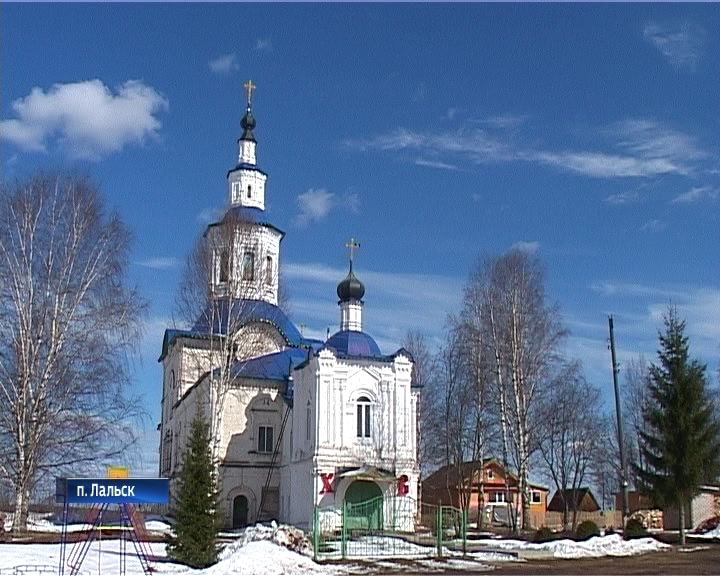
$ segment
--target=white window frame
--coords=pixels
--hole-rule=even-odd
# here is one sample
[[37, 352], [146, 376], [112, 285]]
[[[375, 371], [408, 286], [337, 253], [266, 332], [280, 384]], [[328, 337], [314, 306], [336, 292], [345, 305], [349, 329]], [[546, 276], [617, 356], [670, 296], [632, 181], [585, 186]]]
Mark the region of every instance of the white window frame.
[[[265, 454], [272, 453], [274, 449], [274, 430], [272, 426], [268, 425], [261, 425], [258, 427], [257, 450], [258, 453]], [[269, 431], [269, 443], [268, 440], [268, 429]]]
[[361, 396], [356, 402], [356, 435], [358, 439], [366, 439], [372, 437], [372, 402], [367, 396]]

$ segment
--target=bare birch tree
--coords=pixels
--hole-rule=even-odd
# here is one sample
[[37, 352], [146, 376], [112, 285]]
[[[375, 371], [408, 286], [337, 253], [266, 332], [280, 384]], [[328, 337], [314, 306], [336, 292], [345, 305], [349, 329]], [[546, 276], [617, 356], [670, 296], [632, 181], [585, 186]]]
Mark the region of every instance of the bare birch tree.
[[285, 343], [274, 341], [272, 333], [255, 316], [267, 316], [265, 299], [277, 286], [278, 294], [273, 294], [282, 306], [286, 293], [278, 286], [279, 253], [270, 251], [264, 243], [257, 241], [263, 231], [263, 224], [255, 221], [241, 210], [229, 210], [221, 222], [211, 226], [197, 241], [186, 261], [183, 277], [176, 298], [176, 313], [183, 322], [190, 324], [192, 331], [202, 336], [200, 348], [193, 357], [196, 363], [195, 372], [201, 380], [208, 379], [206, 404], [212, 442], [212, 457], [217, 467], [221, 462], [220, 450], [226, 401], [230, 393], [243, 394], [240, 384], [243, 361], [283, 347]]
[[[563, 367], [552, 381], [548, 392], [544, 396], [538, 424], [539, 434], [539, 450], [548, 474], [560, 495], [563, 505], [563, 527], [575, 530], [577, 526], [578, 498], [579, 489], [585, 485], [591, 477], [592, 465], [598, 454], [603, 419], [596, 409], [600, 402], [600, 391], [584, 379], [579, 363], [573, 362]], [[570, 512], [573, 518], [569, 522]]]
[[537, 446], [533, 423], [538, 407], [537, 403], [542, 387], [547, 383], [552, 367], [557, 360], [557, 349], [565, 333], [557, 317], [557, 308], [547, 305], [545, 300], [543, 270], [538, 258], [518, 250], [512, 250], [504, 255], [480, 262], [471, 278], [472, 290], [481, 296], [483, 303], [482, 312], [486, 343], [489, 349], [498, 414], [504, 467], [508, 468], [510, 455], [517, 471], [523, 513], [522, 518], [523, 528], [528, 528], [530, 519], [529, 468], [531, 454]]
[[132, 343], [137, 341], [144, 304], [138, 294], [126, 285], [130, 233], [116, 214], [107, 214], [95, 185], [83, 178], [45, 175], [0, 190], [0, 474], [10, 482], [15, 492], [14, 532], [26, 530], [28, 505], [35, 485], [45, 472], [59, 473], [121, 454], [132, 443], [132, 419], [139, 414], [138, 404], [127, 394], [127, 355]]
[[405, 336], [403, 347], [409, 351], [413, 358], [412, 385], [421, 389], [418, 405], [417, 420], [418, 424], [417, 441], [417, 463], [421, 471], [425, 471], [428, 467], [438, 462], [436, 437], [436, 429], [437, 419], [433, 417], [433, 409], [435, 405], [436, 375], [435, 358], [424, 335], [420, 332], [415, 330], [409, 330]]
[[625, 367], [624, 374], [624, 385], [622, 390], [623, 410], [623, 419], [626, 423], [625, 428], [625, 439], [627, 459], [630, 464], [628, 472], [633, 480], [632, 485], [637, 487], [638, 471], [648, 468], [643, 458], [641, 434], [645, 427], [643, 415], [648, 408], [651, 400], [648, 390], [649, 366], [644, 357], [641, 355], [630, 360]]

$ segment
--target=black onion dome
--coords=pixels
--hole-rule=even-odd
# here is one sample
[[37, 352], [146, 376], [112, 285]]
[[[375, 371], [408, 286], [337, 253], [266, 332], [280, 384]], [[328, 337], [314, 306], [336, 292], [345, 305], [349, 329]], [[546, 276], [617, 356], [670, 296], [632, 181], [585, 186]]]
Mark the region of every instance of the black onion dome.
[[245, 114], [241, 120], [241, 126], [243, 129], [243, 133], [241, 137], [242, 140], [248, 140], [255, 141], [253, 130], [256, 125], [256, 121], [253, 115], [250, 108], [248, 107]]
[[361, 300], [364, 295], [365, 291], [364, 285], [362, 283], [354, 274], [351, 267], [349, 273], [337, 286], [337, 294], [341, 301], [356, 300]]

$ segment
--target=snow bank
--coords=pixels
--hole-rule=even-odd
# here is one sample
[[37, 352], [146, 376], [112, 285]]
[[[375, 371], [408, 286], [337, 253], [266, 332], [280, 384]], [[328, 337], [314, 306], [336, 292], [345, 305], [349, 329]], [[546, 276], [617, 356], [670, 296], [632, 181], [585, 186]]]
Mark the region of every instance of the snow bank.
[[478, 542], [491, 548], [520, 551], [524, 550], [545, 552], [550, 556], [557, 558], [571, 559], [580, 558], [595, 558], [607, 556], [627, 556], [667, 550], [671, 547], [652, 538], [642, 538], [625, 541], [619, 534], [610, 535], [593, 537], [585, 541], [579, 542], [567, 539], [560, 540], [543, 543], [531, 543], [519, 540], [482, 540]]
[[717, 527], [709, 531], [702, 534], [692, 533], [685, 534], [688, 538], [699, 539], [706, 539], [710, 540], [715, 539], [720, 539], [720, 524]]
[[313, 560], [305, 555], [292, 551], [268, 539], [252, 541], [239, 546], [228, 547], [221, 553], [222, 559], [215, 565], [203, 570], [194, 572], [194, 574], [211, 575], [239, 574], [256, 575], [297, 574], [337, 574], [339, 566], [324, 566], [316, 564]]
[[309, 557], [313, 556], [313, 550], [312, 543], [309, 538], [302, 530], [292, 526], [283, 524], [279, 525], [274, 521], [269, 525], [264, 525], [258, 524], [254, 526], [247, 527], [240, 538], [234, 542], [226, 546], [220, 553], [219, 557], [221, 560], [233, 554], [239, 549], [253, 542], [270, 540], [276, 544], [280, 545]]
[[157, 532], [170, 532], [171, 528], [170, 524], [159, 520], [151, 520], [145, 522], [145, 527], [146, 531]]

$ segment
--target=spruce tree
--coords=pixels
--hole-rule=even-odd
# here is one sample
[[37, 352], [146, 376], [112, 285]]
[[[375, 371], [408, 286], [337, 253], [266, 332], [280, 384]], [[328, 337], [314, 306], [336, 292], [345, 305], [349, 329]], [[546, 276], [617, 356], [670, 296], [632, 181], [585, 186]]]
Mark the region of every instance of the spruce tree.
[[216, 539], [219, 527], [217, 508], [217, 493], [215, 473], [211, 455], [211, 443], [208, 423], [201, 417], [197, 415], [193, 421], [178, 480], [174, 508], [175, 519], [174, 534], [169, 540], [167, 548], [168, 555], [175, 560], [195, 568], [203, 568], [217, 562], [217, 554]]
[[684, 334], [685, 322], [679, 319], [676, 309], [670, 307], [664, 318], [665, 332], [659, 334], [658, 362], [650, 367], [648, 386], [650, 401], [644, 412], [645, 431], [640, 434], [642, 442], [641, 450], [648, 466], [647, 470], [638, 470], [642, 489], [653, 497], [656, 505], [678, 507], [680, 519], [680, 543], [685, 544], [685, 509], [702, 484], [716, 481], [720, 465], [720, 439], [713, 398], [710, 394], [704, 365], [689, 356], [688, 338]]

